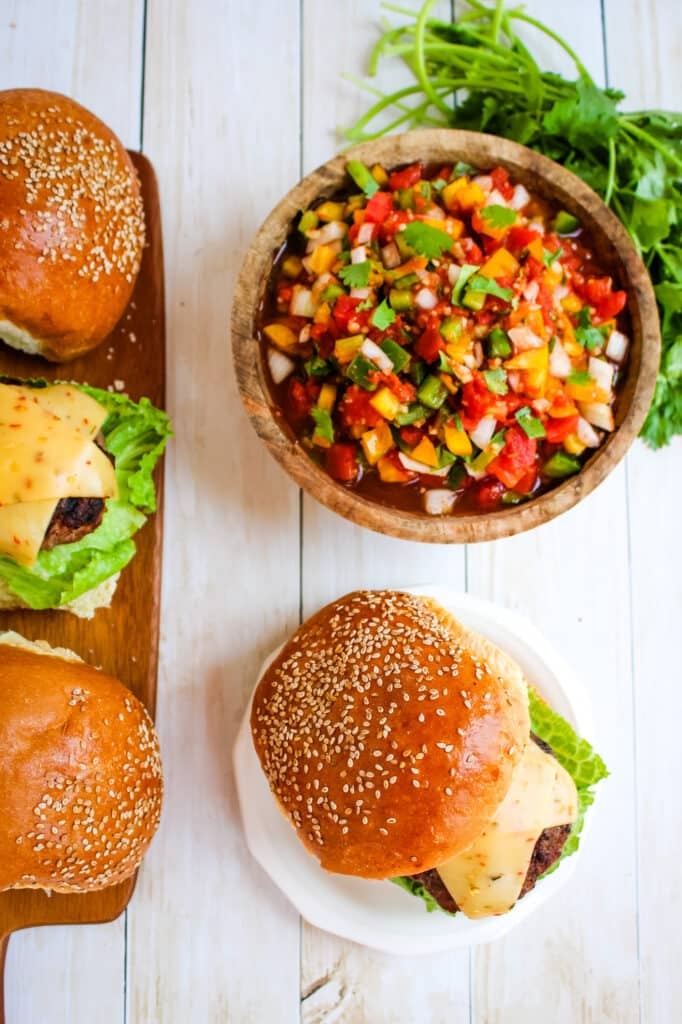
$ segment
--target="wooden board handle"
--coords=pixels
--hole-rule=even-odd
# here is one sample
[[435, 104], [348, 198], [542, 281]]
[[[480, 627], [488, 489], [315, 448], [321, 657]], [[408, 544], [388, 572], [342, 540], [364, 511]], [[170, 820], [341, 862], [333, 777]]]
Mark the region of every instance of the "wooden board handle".
[[10, 935], [0, 936], [0, 1024], [5, 1024], [5, 1010], [4, 987], [4, 977], [6, 958]]

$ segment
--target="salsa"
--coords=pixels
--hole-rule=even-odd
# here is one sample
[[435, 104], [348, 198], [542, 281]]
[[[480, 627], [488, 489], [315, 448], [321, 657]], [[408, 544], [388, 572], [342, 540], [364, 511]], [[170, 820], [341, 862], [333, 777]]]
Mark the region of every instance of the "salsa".
[[259, 334], [274, 395], [287, 424], [308, 452], [335, 480], [382, 504], [437, 515], [485, 512], [527, 501], [574, 474], [614, 428], [614, 405], [630, 345], [621, 323], [627, 298], [597, 266], [586, 235], [577, 219], [514, 183], [501, 166], [483, 174], [465, 165], [434, 167], [415, 164], [392, 171], [349, 160], [348, 174], [359, 190], [323, 200], [304, 212], [274, 263], [259, 319]]

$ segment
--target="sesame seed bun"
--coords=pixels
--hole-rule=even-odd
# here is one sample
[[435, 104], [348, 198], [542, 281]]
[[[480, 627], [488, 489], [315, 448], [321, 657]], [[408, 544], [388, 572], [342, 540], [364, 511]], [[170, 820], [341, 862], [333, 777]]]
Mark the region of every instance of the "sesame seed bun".
[[29, 642], [16, 634], [0, 632], [0, 821], [0, 890], [32, 888], [65, 893], [92, 892], [123, 881], [136, 871], [159, 824], [163, 787], [159, 749], [152, 721], [142, 704], [120, 682], [81, 661], [72, 651], [53, 649], [43, 642]]
[[126, 308], [139, 270], [144, 240], [144, 221], [139, 182], [131, 160], [117, 137], [94, 115], [68, 97], [37, 89], [0, 90], [0, 338], [13, 347], [61, 363], [94, 348], [110, 333]]
[[530, 739], [527, 687], [519, 666], [491, 643], [461, 626], [451, 615], [431, 599], [397, 592], [355, 592], [322, 609], [299, 629], [264, 674], [255, 691], [251, 715], [253, 742], [273, 792], [306, 847], [328, 871], [368, 878], [384, 878], [430, 870], [469, 846], [489, 823], [510, 786], [513, 771]]

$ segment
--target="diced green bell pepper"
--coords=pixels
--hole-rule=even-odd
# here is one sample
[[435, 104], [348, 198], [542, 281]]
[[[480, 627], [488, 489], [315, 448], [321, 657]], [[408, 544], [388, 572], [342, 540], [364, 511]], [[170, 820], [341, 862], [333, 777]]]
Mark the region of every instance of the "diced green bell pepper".
[[543, 474], [553, 479], [557, 479], [572, 475], [576, 473], [580, 470], [581, 466], [579, 459], [575, 456], [559, 450], [552, 455], [544, 464], [542, 468]]

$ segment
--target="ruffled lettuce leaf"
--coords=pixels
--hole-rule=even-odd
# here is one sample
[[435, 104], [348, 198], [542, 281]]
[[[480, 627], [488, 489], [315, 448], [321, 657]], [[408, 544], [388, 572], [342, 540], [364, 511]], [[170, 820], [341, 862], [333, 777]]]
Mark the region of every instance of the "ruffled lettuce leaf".
[[[59, 607], [90, 591], [123, 569], [135, 555], [136, 549], [132, 536], [145, 524], [147, 514], [155, 511], [156, 505], [153, 471], [172, 432], [169, 417], [145, 398], [136, 403], [126, 396], [79, 384], [81, 390], [99, 402], [109, 412], [102, 429], [107, 450], [114, 456], [120, 498], [108, 500], [102, 522], [97, 529], [76, 543], [57, 546], [50, 551], [41, 551], [35, 565], [29, 568], [0, 555], [0, 576], [12, 593], [36, 610]], [[46, 386], [44, 381], [30, 381], [35, 386]]]
[[[535, 690], [529, 686], [529, 707], [532, 732], [551, 747], [555, 757], [575, 781], [578, 797], [578, 814], [559, 858], [538, 880], [547, 876], [557, 869], [563, 860], [575, 853], [578, 848], [587, 810], [594, 802], [594, 786], [610, 774], [603, 760], [587, 741], [579, 737], [571, 725], [542, 700]], [[447, 913], [430, 894], [421, 883], [405, 875], [390, 880], [423, 900], [428, 912], [439, 911]]]

